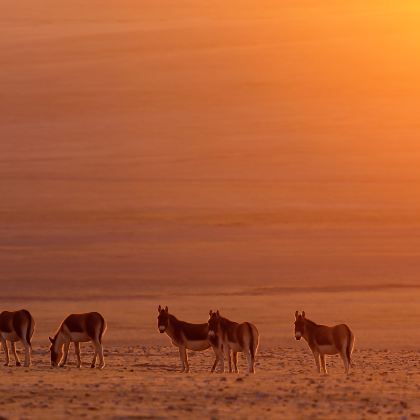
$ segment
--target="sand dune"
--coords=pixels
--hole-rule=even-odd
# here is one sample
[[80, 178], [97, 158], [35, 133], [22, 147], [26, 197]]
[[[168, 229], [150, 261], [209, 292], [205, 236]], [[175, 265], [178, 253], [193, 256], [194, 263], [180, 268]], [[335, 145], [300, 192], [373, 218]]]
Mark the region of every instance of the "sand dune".
[[71, 291], [117, 280], [132, 292], [158, 285], [255, 285], [263, 281], [266, 286], [353, 284], [418, 284], [420, 241], [418, 184], [420, 179], [417, 122], [419, 57], [414, 40], [415, 5], [383, 6], [374, 2], [301, 4], [265, 1], [194, 3], [189, 1], [139, 2], [128, 0], [108, 1], [105, 8], [100, 2], [58, 2], [46, 0], [35, 8], [32, 1], [22, 0], [5, 6], [2, 15], [1, 57], [0, 150], [0, 279], [10, 290], [17, 281], [26, 289], [34, 282], [65, 285]]

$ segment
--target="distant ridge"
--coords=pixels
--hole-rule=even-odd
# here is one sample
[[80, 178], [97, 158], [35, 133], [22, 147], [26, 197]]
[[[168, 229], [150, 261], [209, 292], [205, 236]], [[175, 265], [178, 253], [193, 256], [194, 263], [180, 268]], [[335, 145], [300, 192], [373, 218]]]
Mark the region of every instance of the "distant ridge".
[[[254, 296], [291, 294], [304, 292], [317, 293], [337, 293], [364, 292], [405, 289], [420, 289], [420, 284], [387, 284], [383, 285], [353, 285], [335, 286], [305, 287], [295, 287], [285, 286], [250, 288], [242, 290], [231, 290], [224, 292], [220, 290], [216, 291], [218, 296]], [[111, 299], [114, 300], [151, 300], [160, 298], [162, 294], [156, 293], [137, 293], [116, 295], [105, 294], [97, 294], [91, 292], [85, 295], [78, 295], [71, 298], [65, 296], [65, 301], [80, 301], [103, 300]], [[20, 295], [4, 295], [0, 297], [0, 303], [11, 301], [58, 301], [63, 299], [61, 294], [57, 295], [39, 296], [30, 295], [26, 296]], [[174, 289], [171, 292], [171, 296], [199, 296], [207, 293], [205, 289], [201, 292], [195, 292], [192, 290], [185, 291]]]

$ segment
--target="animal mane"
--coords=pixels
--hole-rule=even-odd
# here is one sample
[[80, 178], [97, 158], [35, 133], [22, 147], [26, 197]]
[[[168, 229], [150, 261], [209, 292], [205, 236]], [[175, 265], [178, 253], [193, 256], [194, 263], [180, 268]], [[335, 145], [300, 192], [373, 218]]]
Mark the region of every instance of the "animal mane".
[[318, 324], [311, 320], [306, 318], [303, 318], [306, 320], [304, 321], [314, 326], [317, 326]]
[[169, 314], [168, 312], [168, 316], [172, 321], [179, 322], [178, 318], [176, 318], [176, 316], [172, 314]]
[[219, 315], [219, 318], [222, 324], [227, 325], [237, 324], [237, 323], [226, 318]]
[[64, 320], [63, 320], [56, 331], [53, 336], [53, 339], [56, 340], [59, 334], [62, 330], [64, 322]]
[[52, 337], [55, 342], [61, 329], [61, 325], [63, 324], [60, 324], [60, 326], [56, 332], [54, 333], [53, 337]]

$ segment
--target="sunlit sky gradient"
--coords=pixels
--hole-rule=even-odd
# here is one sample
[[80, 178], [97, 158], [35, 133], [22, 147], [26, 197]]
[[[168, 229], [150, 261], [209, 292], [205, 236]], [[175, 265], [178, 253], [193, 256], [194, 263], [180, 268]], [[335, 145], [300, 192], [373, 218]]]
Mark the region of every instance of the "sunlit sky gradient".
[[[318, 258], [311, 272], [320, 277], [325, 267], [319, 258], [339, 252], [334, 269], [349, 282], [355, 282], [362, 272], [367, 278], [387, 255], [387, 281], [414, 281], [416, 273], [403, 271], [418, 258], [420, 217], [420, 6], [419, 2], [255, 1], [205, 2], [197, 1], [12, 1], [2, 6], [0, 46], [0, 178], [0, 214], [10, 234], [3, 248], [15, 256], [4, 256], [2, 275], [23, 276], [35, 270], [41, 278], [52, 276], [42, 246], [63, 247], [57, 257], [61, 267], [73, 267], [84, 252], [92, 258], [111, 234], [114, 251], [133, 272], [146, 269], [148, 277], [185, 278], [197, 273], [189, 265], [192, 247], [205, 268], [219, 266], [221, 272], [210, 271], [209, 278], [222, 278], [227, 265], [240, 264], [253, 282], [265, 266], [271, 279], [300, 277], [299, 267]], [[160, 232], [151, 236], [162, 243], [173, 241], [185, 254], [175, 256], [172, 249], [158, 250], [152, 255], [143, 252], [146, 225]], [[236, 227], [246, 229], [228, 245], [219, 239], [217, 227]], [[256, 229], [261, 238], [259, 245], [245, 233], [247, 228]], [[96, 229], [106, 236], [90, 240], [83, 235]], [[352, 270], [360, 264], [359, 271], [350, 275], [343, 262], [348, 256]], [[129, 247], [127, 236], [134, 229], [140, 230]], [[360, 228], [362, 239], [345, 237]], [[15, 247], [24, 247], [17, 252], [26, 264], [17, 264]], [[60, 237], [48, 236], [49, 229], [60, 229]], [[244, 259], [231, 254], [239, 245]], [[194, 241], [210, 243], [200, 251]], [[117, 273], [121, 268], [118, 262], [109, 262]], [[103, 272], [94, 270], [85, 275], [93, 277]], [[258, 255], [269, 255], [269, 261], [258, 260]], [[232, 273], [233, 283], [244, 273]], [[325, 236], [311, 237], [318, 228]], [[378, 260], [366, 261], [367, 253]], [[172, 268], [164, 270], [170, 258]]]

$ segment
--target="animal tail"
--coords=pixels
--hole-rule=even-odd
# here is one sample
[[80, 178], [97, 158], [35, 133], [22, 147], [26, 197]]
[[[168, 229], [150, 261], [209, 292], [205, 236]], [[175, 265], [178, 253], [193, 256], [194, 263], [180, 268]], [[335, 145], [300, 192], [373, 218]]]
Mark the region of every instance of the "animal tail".
[[105, 320], [102, 316], [101, 318], [102, 324], [100, 333], [98, 339], [99, 339], [99, 343], [102, 344], [102, 338], [107, 328], [107, 325]]
[[[15, 316], [13, 320], [14, 328], [18, 337], [22, 340], [25, 340], [31, 347], [31, 340], [34, 328], [34, 321], [31, 315], [27, 310], [23, 309]], [[22, 322], [26, 323], [26, 333], [23, 328], [21, 328]]]
[[246, 322], [250, 334], [250, 338], [249, 347], [251, 357], [254, 361], [255, 356], [254, 341], [254, 337], [252, 327], [250, 323], [248, 322]]
[[348, 326], [347, 325], [348, 334], [348, 338], [346, 350], [346, 355], [350, 366], [352, 366], [351, 359], [351, 354], [353, 349], [354, 343], [354, 336], [352, 332]]
[[29, 319], [30, 321], [27, 328], [26, 333], [26, 340], [30, 347], [32, 347], [31, 341], [32, 337], [35, 327], [35, 322], [32, 316], [28, 313]]

